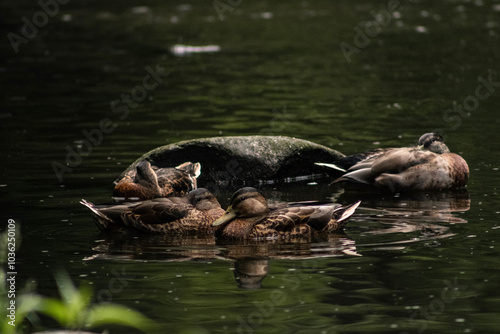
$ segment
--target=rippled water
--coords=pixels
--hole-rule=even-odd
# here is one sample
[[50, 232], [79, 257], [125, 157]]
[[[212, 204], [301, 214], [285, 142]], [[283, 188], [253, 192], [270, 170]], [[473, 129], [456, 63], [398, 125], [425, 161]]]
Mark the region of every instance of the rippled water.
[[[53, 273], [63, 267], [76, 283], [89, 282], [94, 288], [96, 300], [116, 302], [137, 309], [175, 333], [495, 333], [500, 328], [499, 261], [498, 141], [500, 87], [498, 74], [500, 2], [485, 1], [372, 1], [234, 2], [221, 18], [211, 2], [189, 1], [105, 2], [91, 1], [62, 4], [56, 15], [39, 28], [36, 36], [19, 45], [17, 55], [6, 37], [1, 44], [0, 79], [2, 83], [0, 188], [3, 220], [14, 219], [21, 228], [21, 246], [17, 253], [18, 286], [35, 279], [40, 294], [56, 296]], [[175, 239], [153, 236], [119, 236], [111, 238], [100, 235], [85, 208], [77, 203], [82, 197], [97, 203], [111, 202], [112, 181], [141, 154], [161, 145], [199, 137], [260, 134], [292, 136], [317, 142], [347, 154], [377, 148], [413, 145], [421, 134], [434, 130], [443, 133], [450, 148], [467, 159], [472, 173], [466, 192], [414, 196], [378, 194], [330, 187], [327, 179], [269, 186], [262, 189], [270, 199], [287, 201], [333, 199], [344, 204], [361, 199], [362, 206], [348, 224], [345, 234], [307, 243], [281, 245], [272, 243], [225, 244], [199, 238]], [[2, 3], [2, 32], [22, 34], [23, 16], [30, 20], [41, 9], [36, 3]], [[234, 188], [221, 189], [219, 200], [225, 207]], [[80, 152], [81, 160], [66, 160], [71, 150]], [[346, 58], [340, 43], [348, 43], [353, 51]], [[91, 150], [86, 145], [86, 132], [94, 135]]]

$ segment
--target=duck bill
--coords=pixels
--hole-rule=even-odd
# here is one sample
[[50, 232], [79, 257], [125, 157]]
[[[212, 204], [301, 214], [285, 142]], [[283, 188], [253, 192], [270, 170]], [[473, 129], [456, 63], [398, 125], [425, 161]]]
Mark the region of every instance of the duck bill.
[[231, 221], [236, 218], [236, 215], [232, 207], [233, 206], [229, 206], [225, 213], [218, 219], [212, 223], [212, 226], [219, 226], [223, 224], [229, 223]]

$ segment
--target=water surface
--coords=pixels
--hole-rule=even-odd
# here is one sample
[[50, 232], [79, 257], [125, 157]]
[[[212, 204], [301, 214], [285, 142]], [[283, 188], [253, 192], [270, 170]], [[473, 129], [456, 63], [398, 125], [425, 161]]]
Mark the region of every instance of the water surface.
[[[498, 260], [499, 172], [498, 137], [500, 3], [496, 1], [402, 1], [387, 17], [388, 1], [241, 2], [221, 18], [210, 2], [192, 1], [100, 2], [68, 2], [15, 53], [7, 38], [2, 38], [0, 72], [2, 85], [0, 186], [3, 222], [13, 218], [21, 228], [21, 246], [17, 253], [18, 286], [36, 280], [39, 294], [57, 296], [53, 273], [63, 267], [76, 283], [89, 282], [94, 288], [96, 301], [110, 301], [135, 308], [175, 333], [490, 333], [498, 331], [500, 302]], [[471, 176], [466, 193], [410, 195], [385, 195], [331, 188], [325, 180], [262, 187], [264, 194], [275, 200], [335, 200], [345, 204], [362, 198], [363, 203], [343, 234], [309, 243], [286, 245], [267, 244], [229, 245], [208, 240], [123, 236], [110, 239], [102, 236], [78, 201], [82, 198], [99, 203], [111, 202], [112, 181], [135, 159], [155, 147], [191, 138], [259, 134], [292, 136], [320, 143], [347, 154], [377, 148], [413, 145], [421, 134], [439, 129], [452, 151], [459, 153], [469, 162]], [[2, 3], [2, 32], [22, 34], [23, 17], [30, 19], [41, 8], [35, 3]], [[380, 24], [362, 44], [357, 36], [376, 16]], [[218, 196], [222, 206], [227, 205], [233, 189], [223, 188]], [[339, 44], [348, 43], [359, 51], [346, 58]], [[79, 151], [81, 160], [66, 161], [70, 150]], [[71, 165], [58, 177], [53, 164]], [[85, 145], [86, 133], [95, 134], [91, 150]], [[217, 46], [178, 54], [189, 47]], [[101, 137], [95, 133], [103, 124], [106, 130]], [[119, 276], [122, 286], [109, 285]]]

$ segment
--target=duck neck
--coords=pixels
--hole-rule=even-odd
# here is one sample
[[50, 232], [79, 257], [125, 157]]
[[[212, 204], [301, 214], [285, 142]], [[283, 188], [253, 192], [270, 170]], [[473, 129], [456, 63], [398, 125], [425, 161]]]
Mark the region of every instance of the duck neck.
[[158, 197], [162, 196], [162, 190], [159, 185], [156, 176], [149, 178], [140, 178], [136, 176], [135, 181], [138, 185], [146, 189], [150, 192], [152, 192], [154, 197]]

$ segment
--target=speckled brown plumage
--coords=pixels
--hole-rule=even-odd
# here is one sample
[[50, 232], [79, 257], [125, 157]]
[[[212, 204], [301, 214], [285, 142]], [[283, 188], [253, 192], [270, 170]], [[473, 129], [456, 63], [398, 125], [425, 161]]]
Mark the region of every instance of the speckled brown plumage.
[[247, 187], [239, 190], [233, 195], [230, 206], [224, 215], [213, 224], [221, 227], [215, 231], [216, 237], [223, 239], [291, 239], [308, 237], [317, 232], [334, 232], [342, 230], [348, 218], [352, 215], [360, 202], [344, 207], [334, 203], [324, 204], [303, 203], [283, 205], [273, 208], [269, 207], [265, 198], [260, 192], [253, 188]]
[[468, 166], [464, 159], [458, 155], [450, 152], [442, 137], [434, 133], [426, 133], [419, 138], [419, 147], [381, 149], [372, 151], [367, 153], [348, 169], [344, 175], [333, 182], [339, 182], [343, 181], [367, 184], [393, 191], [421, 190], [423, 191], [455, 188], [465, 186], [468, 180], [469, 172]]
[[224, 212], [216, 198], [207, 190], [203, 188], [199, 188], [190, 192], [183, 197], [178, 197], [160, 198], [139, 202], [107, 206], [97, 206], [82, 199], [80, 203], [90, 209], [94, 221], [99, 228], [104, 231], [112, 231], [116, 229], [126, 228], [142, 232], [177, 234], [208, 233], [213, 233], [214, 228], [212, 224], [215, 220], [221, 216]]
[[148, 161], [142, 161], [137, 164], [135, 168], [126, 173], [116, 184], [114, 189], [113, 196], [120, 198], [146, 200], [160, 197], [183, 196], [189, 191], [197, 188], [197, 182], [196, 178], [199, 176], [201, 167], [199, 163], [186, 162], [174, 168], [162, 168], [152, 167]]

